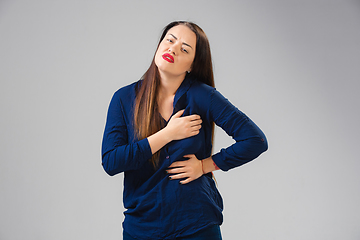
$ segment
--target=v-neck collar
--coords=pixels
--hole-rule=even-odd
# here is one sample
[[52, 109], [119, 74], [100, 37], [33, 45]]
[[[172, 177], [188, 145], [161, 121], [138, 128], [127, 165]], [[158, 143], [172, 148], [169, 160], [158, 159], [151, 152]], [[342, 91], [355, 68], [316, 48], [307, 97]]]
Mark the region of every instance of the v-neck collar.
[[159, 113], [161, 119], [165, 125], [166, 126], [168, 122], [171, 118], [177, 111], [182, 110], [176, 108], [176, 105], [181, 97], [185, 95], [185, 94], [189, 89], [194, 81], [195, 80], [189, 77], [185, 77], [181, 84], [177, 90], [174, 97], [173, 104], [173, 111], [169, 119], [167, 120]]
[[177, 90], [175, 94], [174, 100], [173, 103], [173, 109], [175, 109], [176, 104], [181, 97], [186, 93], [191, 86], [194, 80], [193, 79], [189, 77], [185, 77], [185, 78], [178, 89]]

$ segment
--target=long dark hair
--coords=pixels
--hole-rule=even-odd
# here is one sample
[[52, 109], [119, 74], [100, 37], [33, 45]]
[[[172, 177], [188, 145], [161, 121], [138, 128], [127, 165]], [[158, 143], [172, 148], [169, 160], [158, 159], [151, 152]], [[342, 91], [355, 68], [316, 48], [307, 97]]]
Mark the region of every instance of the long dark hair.
[[[158, 69], [155, 63], [155, 55], [148, 69], [142, 77], [142, 83], [137, 90], [134, 112], [134, 127], [139, 139], [143, 139], [159, 131], [163, 127], [162, 124], [161, 117], [158, 110], [157, 95], [160, 82], [160, 77]], [[185, 25], [196, 34], [196, 50], [191, 72], [186, 75], [195, 79], [208, 85], [214, 87], [214, 81], [210, 45], [207, 37], [203, 30], [199, 26], [194, 23], [185, 21], [176, 21], [170, 23], [164, 28], [157, 47], [158, 48], [168, 31], [173, 27], [179, 25]], [[151, 161], [155, 168], [158, 163], [159, 151], [152, 156]], [[214, 131], [214, 124], [212, 124], [212, 134]]]

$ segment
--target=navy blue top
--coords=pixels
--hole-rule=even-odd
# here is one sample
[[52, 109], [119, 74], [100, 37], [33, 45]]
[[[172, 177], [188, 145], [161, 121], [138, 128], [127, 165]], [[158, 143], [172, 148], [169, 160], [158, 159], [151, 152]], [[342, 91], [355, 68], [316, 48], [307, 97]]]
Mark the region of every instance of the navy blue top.
[[179, 180], [169, 180], [165, 170], [175, 161], [185, 160], [182, 156], [194, 153], [199, 160], [210, 157], [212, 148], [211, 137], [211, 121], [219, 126], [236, 141], [233, 145], [223, 149], [212, 156], [213, 160], [221, 170], [226, 171], [251, 161], [267, 149], [267, 141], [262, 131], [243, 113], [234, 106], [214, 88], [190, 78], [185, 78], [175, 95], [173, 106], [173, 114], [185, 108], [184, 115], [199, 114], [202, 120], [202, 127], [199, 134], [185, 139], [170, 142], [161, 149], [159, 166], [156, 170], [148, 160], [153, 156], [147, 138], [138, 141], [134, 133], [133, 122], [133, 108], [135, 104], [135, 90], [142, 80], [119, 89], [113, 96], [109, 106], [102, 146], [102, 163], [105, 170], [110, 176], [124, 172], [124, 186], [123, 199], [126, 210], [123, 225], [124, 230], [134, 237], [142, 240], [171, 239], [192, 234], [213, 224], [221, 224], [223, 220], [222, 214], [223, 206], [222, 198], [215, 185], [210, 172], [187, 184], [179, 184]]

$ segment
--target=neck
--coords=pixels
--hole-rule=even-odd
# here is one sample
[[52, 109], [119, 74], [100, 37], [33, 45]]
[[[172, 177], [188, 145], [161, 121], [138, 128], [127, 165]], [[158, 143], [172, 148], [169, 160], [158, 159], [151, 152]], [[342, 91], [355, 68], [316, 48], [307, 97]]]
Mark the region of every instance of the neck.
[[159, 94], [161, 98], [167, 97], [174, 96], [178, 88], [179, 88], [185, 77], [185, 75], [175, 76], [170, 76], [164, 73], [160, 73], [160, 79]]

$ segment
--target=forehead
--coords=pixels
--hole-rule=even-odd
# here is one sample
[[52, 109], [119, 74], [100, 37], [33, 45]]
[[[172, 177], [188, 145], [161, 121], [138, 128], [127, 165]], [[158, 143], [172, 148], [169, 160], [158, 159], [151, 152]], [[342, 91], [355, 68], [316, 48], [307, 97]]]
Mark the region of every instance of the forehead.
[[195, 47], [196, 43], [196, 34], [188, 27], [184, 25], [177, 25], [168, 30], [167, 35], [171, 35], [170, 34], [174, 35], [177, 39], [190, 45], [193, 47]]

